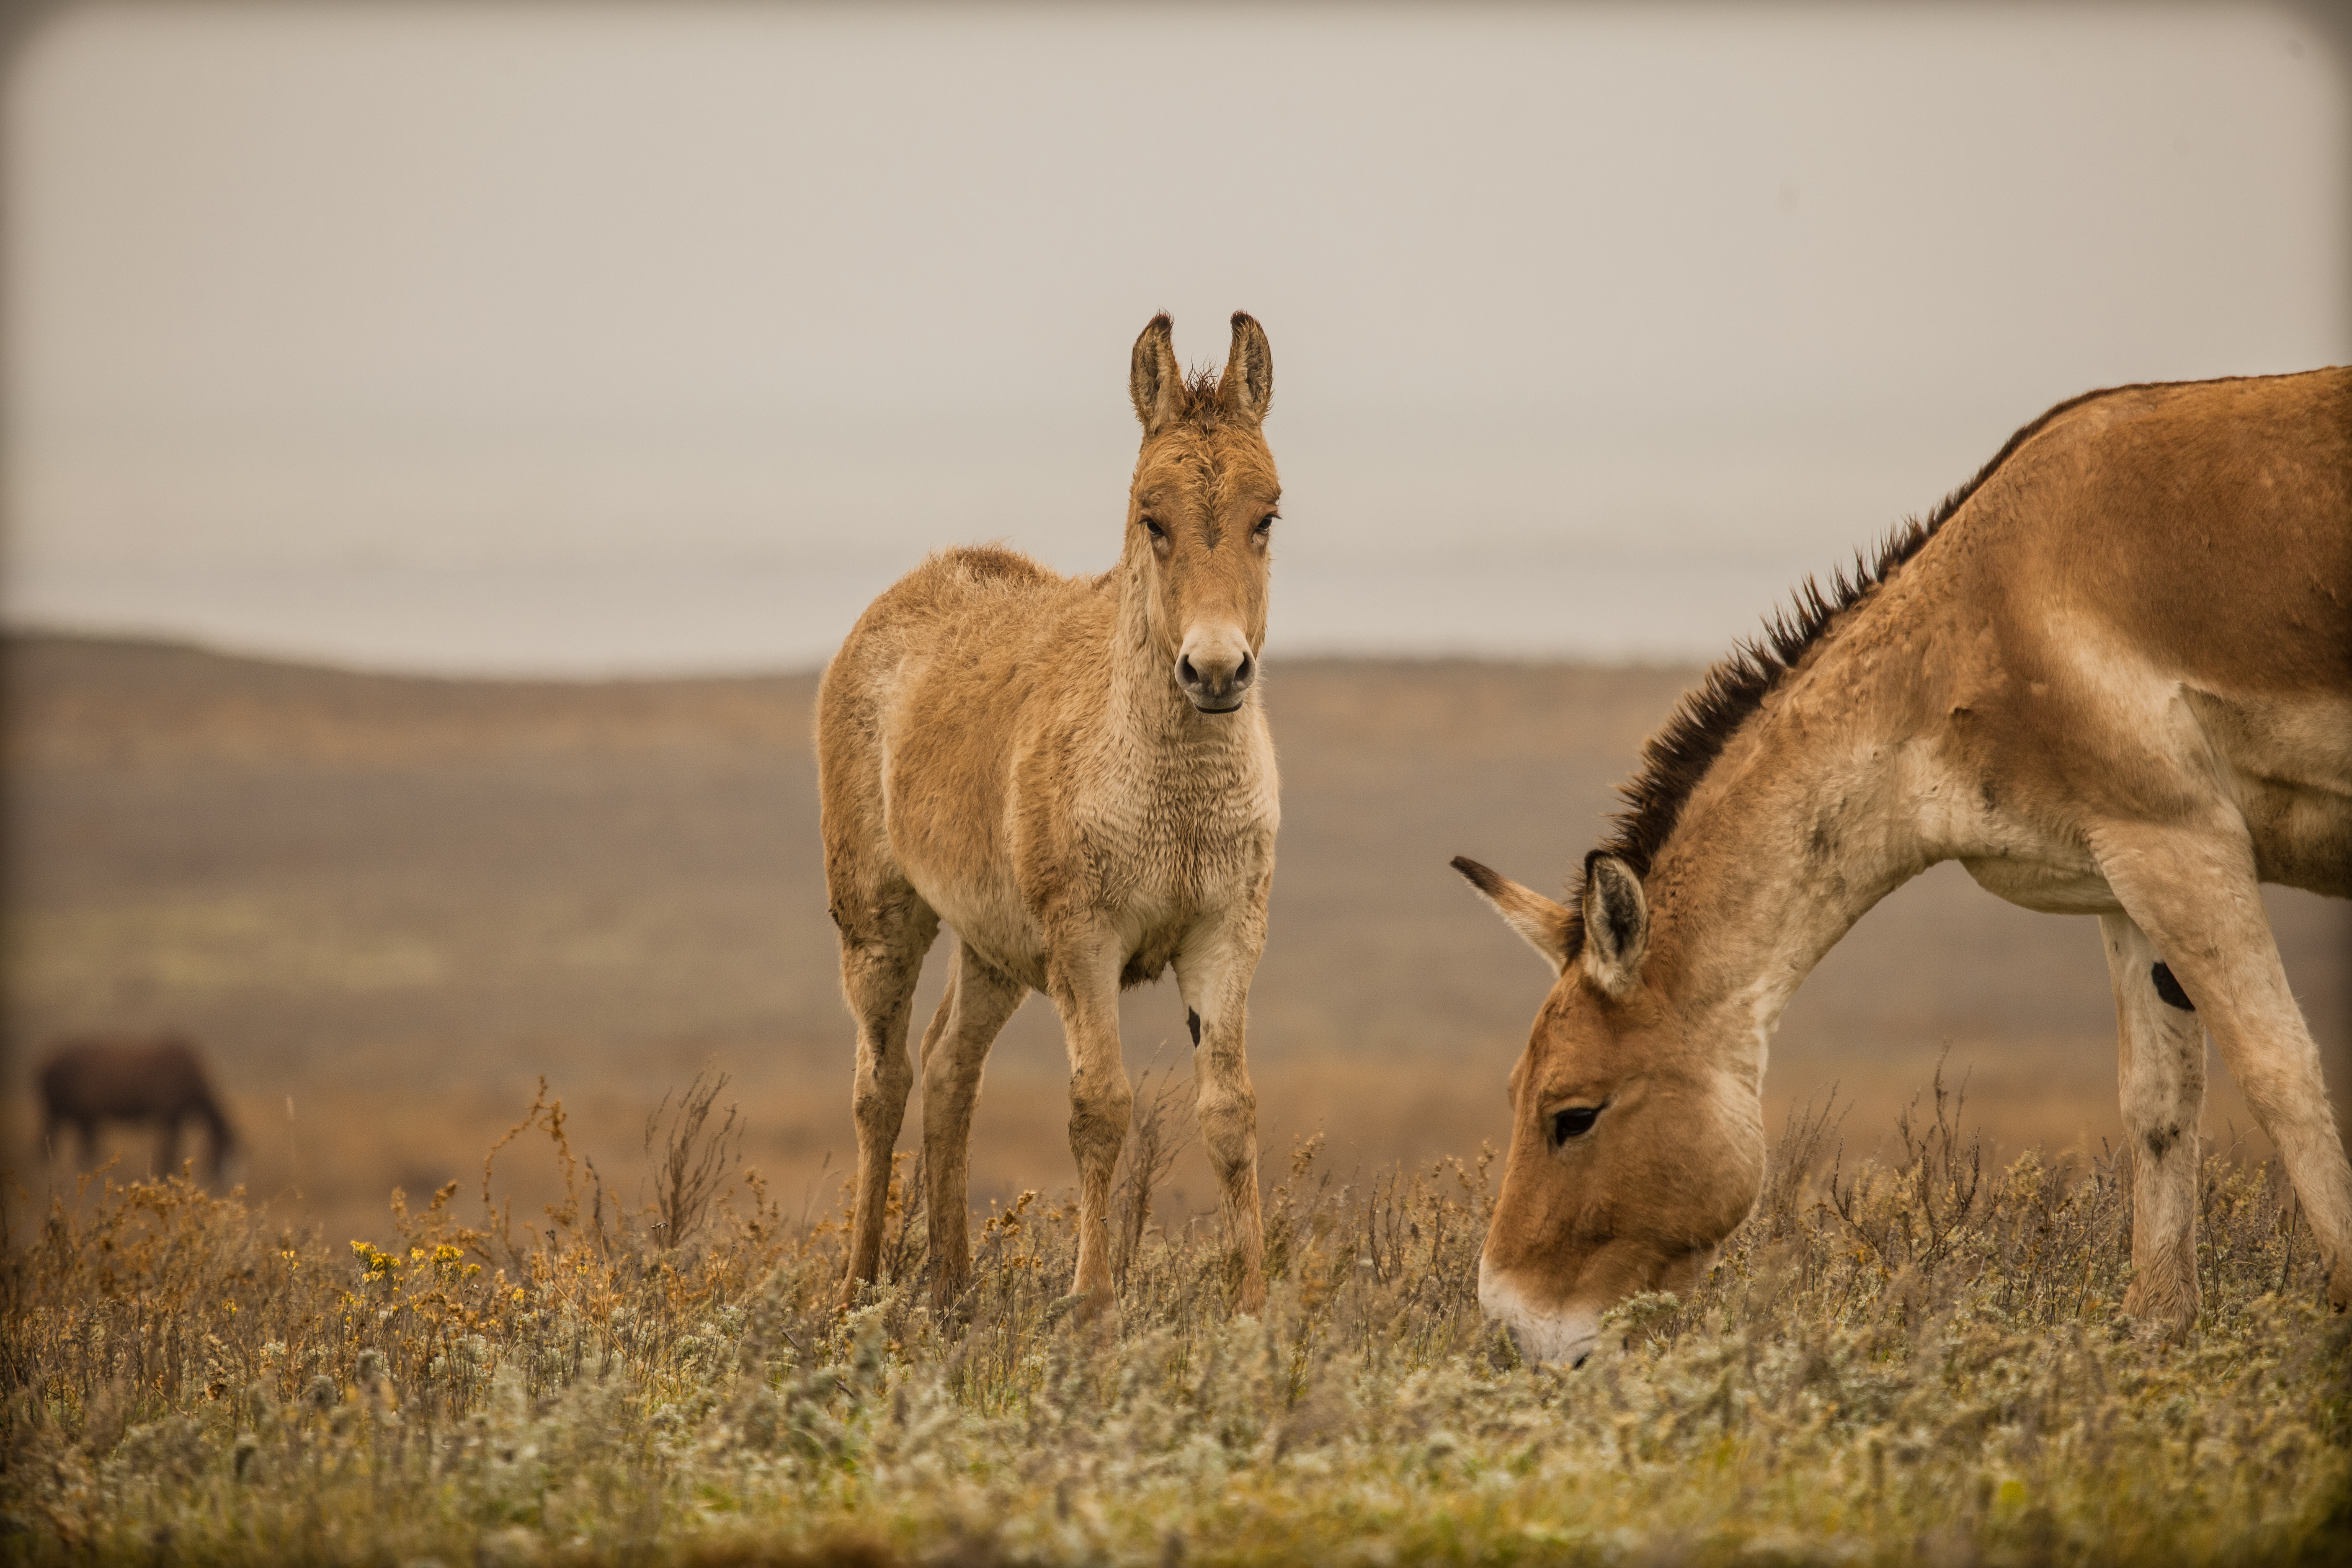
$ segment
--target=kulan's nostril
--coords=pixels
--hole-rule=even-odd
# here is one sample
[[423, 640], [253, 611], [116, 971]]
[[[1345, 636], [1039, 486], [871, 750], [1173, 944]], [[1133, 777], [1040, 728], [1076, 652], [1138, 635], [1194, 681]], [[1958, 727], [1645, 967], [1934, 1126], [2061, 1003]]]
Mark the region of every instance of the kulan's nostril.
[[1255, 668], [1254, 660], [1248, 653], [1244, 652], [1234, 675], [1234, 684], [1237, 689], [1247, 685], [1253, 678]]
[[1178, 675], [1180, 681], [1189, 686], [1199, 684], [1200, 678], [1188, 654], [1181, 657], [1178, 667]]

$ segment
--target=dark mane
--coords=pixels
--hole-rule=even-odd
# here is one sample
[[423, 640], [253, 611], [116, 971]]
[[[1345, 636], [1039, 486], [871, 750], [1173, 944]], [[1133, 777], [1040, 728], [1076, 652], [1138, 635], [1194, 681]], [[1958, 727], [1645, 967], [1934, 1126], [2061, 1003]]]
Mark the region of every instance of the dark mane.
[[1638, 772], [1618, 791], [1624, 807], [1611, 817], [1614, 831], [1609, 840], [1587, 855], [1569, 900], [1568, 953], [1572, 959], [1582, 948], [1582, 885], [1596, 857], [1614, 855], [1645, 879], [1690, 795], [1738, 730], [1789, 672], [1828, 631], [1840, 615], [1858, 605], [1915, 555], [2020, 447], [2060, 416], [2089, 401], [2135, 386], [2096, 389], [2059, 403], [2017, 431], [1975, 475], [1935, 507], [1925, 521], [1906, 518], [1868, 558], [1857, 551], [1851, 574], [1842, 566], [1833, 573], [1826, 590], [1810, 575], [1796, 591], [1791, 605], [1770, 615], [1758, 637], [1738, 643], [1681, 702], [1665, 725], [1646, 742]]
[[1221, 379], [1220, 370], [1212, 364], [1195, 367], [1184, 379], [1182, 385], [1184, 401], [1180, 419], [1193, 426], [1203, 434], [1215, 430], [1223, 424], [1223, 408], [1218, 395]]

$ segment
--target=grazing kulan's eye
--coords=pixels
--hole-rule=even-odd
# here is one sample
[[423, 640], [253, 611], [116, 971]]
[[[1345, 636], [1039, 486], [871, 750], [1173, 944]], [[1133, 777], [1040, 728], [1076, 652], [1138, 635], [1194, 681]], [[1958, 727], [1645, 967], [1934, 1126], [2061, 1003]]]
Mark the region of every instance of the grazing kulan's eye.
[[1601, 1110], [1596, 1107], [1573, 1107], [1558, 1111], [1553, 1118], [1553, 1142], [1558, 1144], [1588, 1132], [1596, 1122]]

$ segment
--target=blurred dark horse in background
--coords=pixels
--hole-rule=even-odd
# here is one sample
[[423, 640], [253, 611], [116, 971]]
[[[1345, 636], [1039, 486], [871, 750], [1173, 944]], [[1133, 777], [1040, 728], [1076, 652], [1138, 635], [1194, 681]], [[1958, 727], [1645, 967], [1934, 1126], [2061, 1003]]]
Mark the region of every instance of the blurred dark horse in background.
[[209, 1176], [216, 1180], [236, 1137], [209, 1082], [194, 1043], [179, 1036], [81, 1037], [60, 1043], [42, 1067], [38, 1079], [44, 1106], [44, 1140], [54, 1158], [59, 1124], [69, 1123], [79, 1129], [85, 1166], [96, 1160], [97, 1123], [108, 1119], [160, 1125], [163, 1140], [158, 1169], [168, 1175], [177, 1164], [181, 1124], [192, 1117], [210, 1128]]

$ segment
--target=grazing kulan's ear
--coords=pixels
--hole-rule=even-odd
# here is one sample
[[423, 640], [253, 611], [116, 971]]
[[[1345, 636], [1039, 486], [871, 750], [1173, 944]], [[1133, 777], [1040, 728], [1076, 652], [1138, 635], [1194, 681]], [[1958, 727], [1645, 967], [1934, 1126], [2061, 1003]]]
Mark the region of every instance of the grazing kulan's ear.
[[1636, 984], [1649, 934], [1649, 913], [1640, 879], [1623, 860], [1598, 850], [1588, 857], [1581, 900], [1584, 966], [1596, 985], [1613, 997], [1625, 995]]
[[1569, 961], [1568, 932], [1571, 916], [1568, 908], [1503, 877], [1484, 865], [1465, 857], [1455, 857], [1450, 864], [1467, 879], [1482, 898], [1545, 960], [1556, 976], [1563, 972]]
[[1130, 393], [1137, 415], [1147, 437], [1156, 435], [1179, 417], [1184, 399], [1183, 379], [1172, 349], [1172, 323], [1165, 311], [1153, 316], [1136, 341], [1131, 358]]
[[1245, 311], [1235, 311], [1231, 319], [1232, 341], [1228, 362], [1217, 390], [1224, 415], [1235, 422], [1255, 426], [1261, 423], [1270, 406], [1273, 379], [1269, 342], [1261, 325]]

